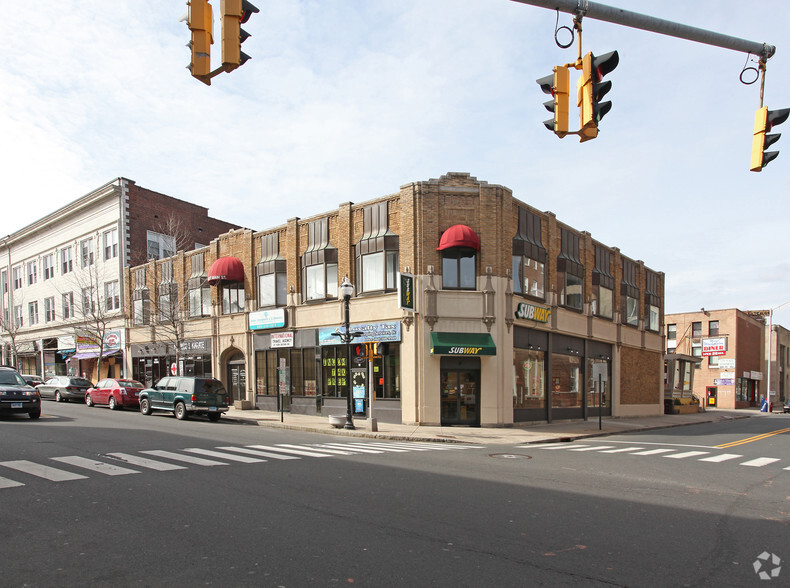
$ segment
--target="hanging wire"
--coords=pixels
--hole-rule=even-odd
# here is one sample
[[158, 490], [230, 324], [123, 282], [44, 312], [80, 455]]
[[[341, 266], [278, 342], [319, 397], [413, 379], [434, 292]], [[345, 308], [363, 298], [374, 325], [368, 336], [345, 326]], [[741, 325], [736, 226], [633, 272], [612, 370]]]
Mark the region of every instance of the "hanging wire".
[[[739, 76], [741, 83], [748, 85], [754, 84], [760, 77], [760, 72], [757, 67], [751, 66], [747, 67], [752, 56], [753, 55], [749, 54], [747, 56], [746, 62]], [[748, 71], [748, 75], [754, 75], [754, 79], [750, 81], [744, 78]]]
[[[559, 18], [559, 10], [557, 10], [557, 16], [555, 24], [555, 33], [554, 31], [555, 42], [561, 49], [566, 49], [572, 46], [575, 38], [573, 29], [564, 25], [558, 28]], [[566, 44], [561, 43], [558, 36], [561, 30], [567, 30], [571, 36], [570, 41]]]

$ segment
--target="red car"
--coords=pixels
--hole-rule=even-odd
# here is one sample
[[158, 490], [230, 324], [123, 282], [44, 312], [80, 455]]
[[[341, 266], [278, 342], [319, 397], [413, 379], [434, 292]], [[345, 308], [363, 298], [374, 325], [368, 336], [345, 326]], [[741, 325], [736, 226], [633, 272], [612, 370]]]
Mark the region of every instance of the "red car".
[[96, 405], [108, 405], [110, 409], [114, 409], [129, 406], [139, 408], [139, 394], [145, 387], [142, 383], [129, 379], [117, 379], [109, 378], [100, 381], [95, 387], [89, 389], [85, 395], [85, 402], [88, 407]]

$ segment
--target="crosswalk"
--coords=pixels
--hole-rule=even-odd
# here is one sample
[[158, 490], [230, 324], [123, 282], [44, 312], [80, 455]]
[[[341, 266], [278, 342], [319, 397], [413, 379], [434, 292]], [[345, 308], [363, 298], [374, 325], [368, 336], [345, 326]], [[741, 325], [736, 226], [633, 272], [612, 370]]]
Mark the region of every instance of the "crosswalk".
[[108, 476], [120, 476], [137, 474], [147, 470], [162, 472], [187, 469], [192, 466], [203, 467], [226, 466], [233, 464], [260, 464], [271, 460], [280, 461], [359, 455], [385, 455], [391, 453], [401, 453], [431, 451], [456, 451], [483, 447], [472, 445], [408, 442], [335, 442], [303, 445], [287, 444], [232, 446], [223, 446], [207, 448], [189, 447], [174, 451], [154, 449], [130, 453], [122, 452], [105, 453], [96, 458], [74, 455], [47, 458], [47, 464], [26, 460], [0, 461], [0, 490], [24, 486], [30, 477], [42, 479], [52, 482], [63, 482], [88, 479], [93, 473]]
[[[715, 447], [708, 450], [695, 449], [691, 450], [677, 447], [666, 447], [648, 448], [643, 445], [627, 445], [619, 446], [615, 445], [568, 442], [562, 443], [544, 443], [523, 445], [519, 448], [553, 451], [588, 452], [607, 454], [617, 454], [631, 456], [654, 456], [677, 460], [688, 459], [710, 463], [721, 463], [730, 462], [740, 466], [757, 468], [771, 465], [781, 461], [780, 458], [769, 457], [747, 458], [743, 454], [725, 453], [717, 453]], [[789, 465], [782, 470], [790, 471]]]

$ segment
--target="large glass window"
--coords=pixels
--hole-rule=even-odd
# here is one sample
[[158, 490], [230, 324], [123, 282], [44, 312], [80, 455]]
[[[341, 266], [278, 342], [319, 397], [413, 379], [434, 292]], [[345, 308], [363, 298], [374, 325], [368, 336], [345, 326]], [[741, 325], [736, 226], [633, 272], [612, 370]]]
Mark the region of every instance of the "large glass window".
[[591, 310], [593, 315], [610, 320], [613, 319], [614, 301], [614, 279], [611, 272], [611, 255], [609, 250], [599, 245], [595, 245], [595, 262], [592, 275]]
[[588, 386], [587, 403], [588, 407], [598, 408], [596, 407], [606, 408], [611, 406], [610, 378], [610, 361], [607, 359], [593, 358], [587, 358], [586, 363]]
[[646, 320], [645, 329], [656, 333], [660, 331], [660, 307], [661, 303], [659, 274], [647, 269], [645, 271], [645, 316]]
[[632, 326], [638, 326], [639, 318], [639, 308], [638, 310], [639, 303], [638, 299], [630, 296], [624, 296], [625, 314], [625, 323]]
[[476, 290], [476, 267], [477, 253], [475, 249], [464, 247], [450, 247], [442, 251], [442, 285], [443, 289], [451, 289], [472, 290]]
[[640, 291], [637, 282], [637, 272], [636, 263], [627, 259], [623, 259], [621, 290], [621, 321], [625, 324], [632, 326], [638, 327], [639, 323], [639, 305]]
[[307, 301], [337, 298], [338, 286], [338, 250], [329, 243], [328, 226], [328, 219], [322, 219], [308, 224], [308, 248], [302, 256], [303, 298]]
[[514, 383], [513, 396], [513, 409], [545, 409], [546, 405], [545, 378], [545, 353], [541, 351], [515, 348], [514, 353], [513, 379]]
[[561, 228], [561, 250], [557, 260], [559, 296], [559, 304], [568, 308], [581, 311], [583, 307], [583, 290], [584, 268], [580, 260], [580, 242], [579, 235], [566, 228]]
[[564, 284], [561, 291], [560, 298], [560, 304], [564, 306], [578, 310], [582, 310], [583, 300], [583, 281], [581, 277], [568, 273], [564, 273]]
[[362, 210], [363, 220], [363, 236], [355, 246], [357, 288], [358, 292], [371, 292], [393, 290], [397, 289], [398, 256], [399, 237], [390, 231], [388, 225], [388, 202], [381, 202], [366, 207]]
[[323, 395], [333, 397], [345, 397], [347, 389], [347, 370], [346, 349], [345, 345], [334, 346], [322, 346], [322, 373]]
[[258, 307], [286, 306], [287, 302], [287, 264], [285, 259], [279, 255], [279, 233], [272, 233], [261, 237], [262, 256], [256, 267], [258, 279]]
[[552, 408], [577, 408], [582, 407], [582, 390], [581, 373], [582, 361], [581, 357], [553, 353], [551, 358], [552, 362], [552, 383], [551, 404]]
[[245, 311], [245, 291], [243, 282], [226, 282], [221, 284], [222, 296], [222, 310], [223, 314], [231, 314]]
[[210, 316], [211, 312], [211, 293], [210, 286], [207, 281], [203, 253], [197, 253], [190, 257], [191, 272], [187, 282], [188, 294], [188, 311], [190, 319], [203, 316]]
[[545, 299], [545, 272], [544, 263], [526, 256], [520, 255], [513, 255], [513, 287], [514, 293], [541, 299]]

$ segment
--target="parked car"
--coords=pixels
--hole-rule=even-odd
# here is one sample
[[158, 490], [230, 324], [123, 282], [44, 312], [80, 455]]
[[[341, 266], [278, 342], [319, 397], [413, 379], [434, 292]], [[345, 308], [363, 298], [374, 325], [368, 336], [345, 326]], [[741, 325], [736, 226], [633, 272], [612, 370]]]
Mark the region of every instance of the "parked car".
[[41, 397], [54, 398], [57, 402], [66, 401], [73, 399], [83, 401], [87, 390], [93, 386], [92, 382], [84, 378], [72, 376], [55, 376], [50, 378], [44, 383], [39, 385], [37, 388]]
[[111, 410], [128, 406], [139, 407], [139, 394], [145, 387], [142, 383], [129, 379], [121, 379], [107, 378], [97, 383], [95, 387], [88, 389], [85, 395], [85, 402], [88, 407], [96, 405], [108, 405]]
[[39, 419], [41, 412], [41, 405], [39, 393], [34, 387], [28, 385], [15, 368], [0, 365], [0, 413], [27, 413], [31, 419]]
[[788, 399], [785, 403], [783, 407], [783, 413], [790, 413], [790, 399]]
[[22, 374], [23, 378], [28, 385], [35, 387], [40, 384], [42, 384], [45, 382], [41, 376], [34, 374]]
[[219, 420], [223, 412], [228, 411], [228, 395], [222, 383], [218, 380], [211, 378], [189, 377], [166, 377], [159, 380], [152, 388], [148, 388], [139, 393], [139, 401], [141, 414], [149, 415], [155, 410], [172, 411], [177, 419], [184, 420], [191, 414], [205, 414], [210, 420], [215, 422]]

